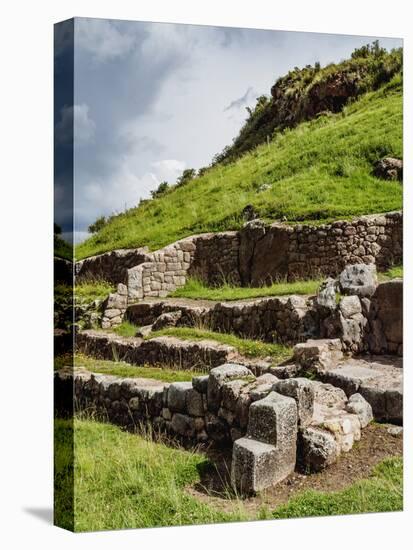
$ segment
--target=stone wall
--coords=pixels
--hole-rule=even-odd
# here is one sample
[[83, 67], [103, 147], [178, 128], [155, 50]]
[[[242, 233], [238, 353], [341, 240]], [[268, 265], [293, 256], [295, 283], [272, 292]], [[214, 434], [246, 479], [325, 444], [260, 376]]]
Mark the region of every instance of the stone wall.
[[367, 311], [368, 323], [365, 338], [365, 346], [373, 353], [396, 353], [399, 355], [403, 355], [403, 282], [400, 278], [380, 284], [372, 297]]
[[356, 353], [369, 352], [377, 354], [396, 354], [402, 356], [403, 350], [403, 279], [396, 279], [378, 285], [372, 296], [368, 297], [360, 297], [356, 295], [343, 296], [336, 308], [322, 320], [321, 329], [321, 337], [340, 339], [343, 349], [349, 352]]
[[[233, 445], [232, 482], [235, 488], [245, 494], [259, 491], [277, 483], [294, 471], [297, 460], [310, 470], [319, 470], [334, 462], [342, 452], [348, 452], [361, 435], [361, 429], [372, 419], [371, 408], [361, 396], [357, 397], [358, 409], [347, 407], [350, 402], [343, 391], [324, 384], [300, 378], [281, 380], [269, 373], [256, 378], [247, 367], [236, 364], [223, 364], [211, 370], [208, 376], [197, 376], [188, 382], [177, 382], [170, 384], [149, 379], [120, 378], [113, 376], [95, 374], [82, 370], [63, 369], [55, 373], [55, 407], [58, 415], [71, 415], [74, 406], [75, 411], [84, 410], [120, 426], [134, 430], [147, 425], [166, 434], [195, 444], [212, 443], [223, 445]], [[305, 438], [305, 444], [299, 443]]]
[[375, 263], [379, 271], [402, 261], [402, 212], [394, 212], [380, 215], [363, 216], [352, 221], [338, 221], [328, 224], [317, 226], [302, 225], [288, 226], [281, 224], [273, 224], [269, 226], [257, 226], [256, 221], [250, 222], [240, 233], [240, 269], [243, 285], [260, 286], [281, 278], [290, 279], [316, 277], [322, 275], [337, 276], [347, 264]]
[[179, 301], [140, 302], [129, 306], [126, 311], [125, 318], [134, 324], [141, 326], [153, 324], [160, 315], [178, 310], [181, 314], [175, 326], [204, 327], [212, 331], [232, 333], [242, 337], [286, 344], [294, 344], [305, 340], [310, 337], [317, 337], [320, 332], [318, 311], [312, 298], [294, 296], [263, 298], [242, 302], [231, 302], [219, 303], [209, 306], [203, 306], [179, 304]]
[[226, 233], [206, 234], [183, 239], [148, 255], [147, 261], [128, 270], [128, 295], [130, 300], [135, 300], [147, 297], [164, 297], [171, 293], [178, 288], [184, 286], [188, 276], [195, 276], [212, 283], [229, 279], [239, 283], [238, 266], [238, 235], [235, 231]]
[[159, 337], [148, 340], [131, 337], [123, 337], [98, 331], [88, 330], [80, 332], [76, 335], [76, 351], [99, 359], [123, 361], [135, 365], [150, 365], [168, 367], [187, 370], [209, 370], [227, 361], [233, 360], [238, 355], [234, 347], [207, 340], [191, 341], [170, 337]]
[[76, 262], [76, 282], [100, 280], [105, 280], [113, 284], [126, 283], [127, 277], [127, 270], [142, 263], [147, 260], [148, 247], [116, 250], [87, 258]]
[[128, 294], [131, 301], [146, 297], [164, 297], [185, 284], [188, 276], [197, 276], [209, 284], [216, 284], [225, 280], [246, 286], [262, 286], [280, 279], [290, 280], [323, 276], [336, 276], [347, 264], [372, 263], [381, 269], [402, 262], [402, 212], [394, 212], [381, 215], [364, 216], [352, 221], [339, 221], [319, 226], [274, 224], [267, 226], [258, 220], [250, 221], [241, 231], [199, 235], [181, 240], [148, 255], [143, 263], [128, 270]]

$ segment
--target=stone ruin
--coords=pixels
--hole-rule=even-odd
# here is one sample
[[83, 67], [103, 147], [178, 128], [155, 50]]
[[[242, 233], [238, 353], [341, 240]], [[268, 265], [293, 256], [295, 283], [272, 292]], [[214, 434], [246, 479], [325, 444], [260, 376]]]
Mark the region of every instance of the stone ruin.
[[[166, 383], [147, 379], [123, 378], [107, 375], [94, 374], [84, 370], [62, 369], [55, 374], [56, 404], [59, 414], [65, 414], [65, 400], [69, 394], [74, 397], [75, 409], [93, 411], [100, 417], [128, 429], [134, 429], [140, 425], [146, 425], [191, 444], [206, 444], [232, 445], [232, 483], [235, 490], [245, 495], [257, 492], [274, 485], [293, 472], [297, 464], [309, 471], [319, 471], [335, 462], [342, 452], [348, 452], [361, 436], [361, 431], [375, 418], [402, 423], [402, 385], [400, 373], [392, 372], [393, 380], [383, 383], [391, 370], [400, 371], [398, 367], [387, 367], [387, 374], [370, 365], [370, 377], [356, 372], [344, 360], [337, 341], [298, 345], [295, 354], [300, 376], [281, 378], [287, 374], [282, 367], [274, 367], [267, 373], [257, 377], [244, 365], [229, 363], [211, 369], [208, 375], [196, 376], [189, 382]], [[304, 376], [319, 366], [325, 381], [308, 379]], [[341, 384], [336, 384], [336, 379], [341, 376]], [[380, 401], [388, 405], [381, 408]]]
[[[232, 446], [231, 482], [235, 492], [244, 495], [253, 494], [276, 484], [292, 473], [297, 466], [309, 471], [319, 471], [334, 463], [342, 453], [350, 451], [354, 443], [361, 438], [362, 430], [373, 420], [403, 424], [403, 382], [401, 354], [402, 348], [401, 314], [402, 300], [402, 282], [398, 280], [378, 285], [374, 267], [361, 264], [346, 267], [336, 280], [327, 280], [312, 304], [325, 314], [317, 316], [319, 330], [333, 331], [336, 337], [311, 338], [294, 345], [292, 359], [277, 366], [265, 361], [250, 364], [231, 347], [215, 343], [189, 342], [163, 337], [147, 340], [119, 337], [109, 333], [82, 331], [76, 337], [77, 350], [98, 358], [111, 359], [115, 355], [132, 364], [175, 366], [186, 369], [202, 366], [210, 373], [195, 377], [189, 382], [164, 383], [153, 380], [116, 377], [96, 374], [83, 370], [64, 369], [55, 373], [56, 404], [59, 414], [68, 414], [68, 395], [72, 396], [75, 409], [93, 411], [100, 417], [130, 430], [144, 425], [190, 444], [205, 445], [211, 444]], [[162, 325], [173, 312], [164, 313], [158, 302], [153, 312], [151, 307], [144, 307], [142, 313]], [[375, 350], [382, 355], [352, 355], [367, 350]], [[346, 294], [337, 305], [335, 295], [337, 289]], [[179, 311], [179, 315], [172, 316], [174, 321], [180, 320], [185, 312]]]
[[185, 285], [188, 277], [195, 276], [210, 284], [220, 284], [224, 279], [243, 286], [261, 286], [280, 279], [295, 280], [293, 279], [338, 275], [348, 264], [368, 264], [383, 269], [400, 262], [402, 257], [402, 235], [403, 217], [401, 212], [391, 212], [386, 214], [362, 216], [351, 221], [339, 221], [318, 226], [304, 225], [291, 226], [280, 223], [266, 225], [260, 220], [255, 219], [247, 223], [241, 230], [197, 235], [185, 238], [152, 253], [146, 248], [113, 251], [79, 261], [75, 265], [76, 280], [103, 279], [120, 285], [117, 292], [109, 297], [105, 326], [114, 326], [122, 321], [125, 308], [125, 285], [128, 305], [146, 298], [163, 298]]
[[[126, 378], [91, 373], [83, 369], [63, 369], [55, 373], [55, 401], [58, 414], [67, 415], [74, 410], [93, 410], [97, 415], [126, 429], [146, 426], [192, 445], [223, 445], [232, 447], [231, 483], [237, 494], [249, 495], [275, 485], [299, 467], [309, 471], [319, 471], [331, 465], [360, 439], [363, 429], [373, 420], [403, 424], [402, 317], [403, 281], [398, 279], [378, 284], [375, 266], [384, 268], [402, 260], [402, 214], [396, 212], [377, 216], [364, 216], [351, 222], [337, 222], [319, 227], [274, 225], [268, 226], [253, 218], [241, 231], [188, 237], [151, 254], [146, 248], [113, 252], [84, 260], [76, 265], [76, 279], [103, 278], [117, 284], [117, 290], [103, 302], [100, 317], [101, 328], [110, 329], [126, 319], [141, 327], [135, 338], [124, 338], [109, 332], [81, 330], [75, 336], [76, 350], [99, 359], [119, 358], [134, 365], [160, 365], [186, 369], [201, 369], [207, 372], [187, 382], [166, 383], [148, 379]], [[264, 285], [280, 276], [290, 279], [323, 275], [329, 275], [316, 296], [287, 296], [223, 303], [196, 303], [164, 298], [185, 283], [188, 276], [198, 275], [207, 283], [218, 283], [223, 277], [241, 285]], [[267, 360], [247, 360], [232, 347], [210, 341], [187, 341], [172, 337], [142, 338], [151, 332], [169, 326], [206, 326], [212, 330], [294, 346], [292, 359], [276, 366]], [[70, 347], [73, 338], [62, 330], [55, 337], [56, 347]]]

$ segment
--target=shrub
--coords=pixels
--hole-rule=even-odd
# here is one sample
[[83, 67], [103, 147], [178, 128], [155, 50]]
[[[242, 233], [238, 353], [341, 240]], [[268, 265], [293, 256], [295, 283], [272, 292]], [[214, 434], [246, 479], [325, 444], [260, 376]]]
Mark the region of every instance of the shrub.
[[196, 175], [196, 170], [191, 168], [192, 169], [185, 169], [182, 174], [177, 180], [177, 185], [178, 187], [184, 185], [193, 179]]
[[167, 182], [166, 181], [162, 181], [164, 182], [161, 182], [157, 189], [150, 192], [153, 199], [154, 199], [165, 194], [169, 189], [169, 186]]
[[88, 232], [91, 233], [96, 233], [102, 229], [107, 223], [106, 217], [104, 216], [100, 216], [102, 217], [97, 218], [95, 222], [88, 226]]

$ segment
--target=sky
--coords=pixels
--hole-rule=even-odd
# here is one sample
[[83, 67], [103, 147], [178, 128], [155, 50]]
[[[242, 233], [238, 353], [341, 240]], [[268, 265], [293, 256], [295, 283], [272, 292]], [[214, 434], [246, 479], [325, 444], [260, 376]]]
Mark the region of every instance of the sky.
[[[55, 116], [56, 139], [63, 145], [74, 120], [74, 181], [75, 243], [88, 237], [87, 227], [100, 216], [119, 212], [136, 205], [163, 181], [174, 183], [185, 168], [198, 168], [210, 164], [212, 157], [232, 142], [247, 117], [246, 106], [253, 106], [258, 95], [267, 94], [277, 78], [296, 66], [301, 67], [319, 61], [322, 65], [348, 58], [354, 49], [375, 39], [370, 37], [291, 32], [82, 18], [76, 18], [74, 26], [74, 92], [73, 105], [60, 105]], [[403, 45], [400, 39], [382, 38], [379, 43], [388, 49]], [[67, 220], [61, 220], [64, 232], [68, 229]], [[55, 57], [59, 58], [62, 48], [56, 47]], [[59, 180], [56, 191], [59, 197]]]

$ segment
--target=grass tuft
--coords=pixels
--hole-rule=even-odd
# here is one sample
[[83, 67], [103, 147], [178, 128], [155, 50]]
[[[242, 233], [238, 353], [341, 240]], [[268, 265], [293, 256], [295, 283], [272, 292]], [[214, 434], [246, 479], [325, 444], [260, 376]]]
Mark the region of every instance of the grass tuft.
[[117, 326], [112, 328], [111, 331], [114, 332], [119, 335], [125, 337], [132, 337], [136, 336], [136, 333], [139, 327], [127, 321], [123, 321], [120, 325]]
[[390, 268], [386, 271], [379, 274], [379, 280], [385, 281], [391, 279], [389, 280], [396, 278], [403, 278], [403, 265], [397, 265]]

